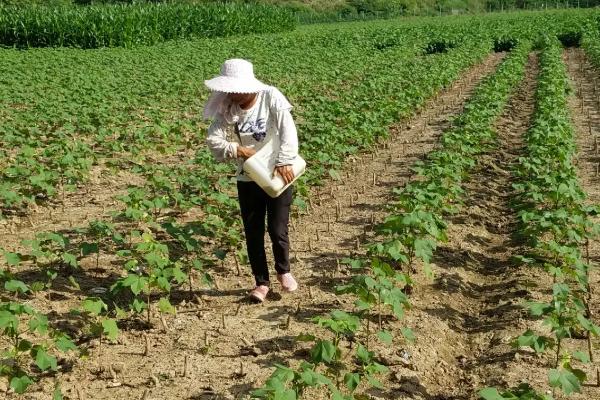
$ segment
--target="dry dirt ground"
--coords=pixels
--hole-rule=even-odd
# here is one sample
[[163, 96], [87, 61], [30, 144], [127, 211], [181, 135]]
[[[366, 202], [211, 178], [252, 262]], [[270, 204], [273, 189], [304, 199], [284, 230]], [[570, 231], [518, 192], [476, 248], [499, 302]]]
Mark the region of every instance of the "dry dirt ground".
[[[587, 195], [588, 204], [600, 205], [600, 150], [598, 141], [600, 137], [600, 71], [593, 67], [585, 55], [584, 51], [578, 48], [571, 48], [564, 51], [563, 58], [568, 68], [569, 79], [573, 91], [570, 97], [569, 102], [573, 124], [575, 128], [576, 140], [578, 154], [577, 163], [580, 182], [582, 188]], [[591, 311], [597, 325], [600, 314], [600, 308], [598, 287], [600, 283], [600, 275], [596, 269], [590, 277], [590, 284], [592, 292]], [[600, 386], [600, 373], [598, 367], [598, 349], [600, 349], [600, 341], [596, 337], [593, 343], [596, 360], [596, 368], [586, 368], [590, 384]], [[600, 262], [600, 243], [597, 239], [590, 243], [590, 259], [597, 269]], [[586, 394], [590, 393], [587, 398], [600, 398], [600, 388], [586, 389]], [[574, 344], [580, 348], [587, 348], [581, 340]], [[600, 223], [598, 217], [595, 222]]]
[[[393, 200], [392, 189], [406, 184], [412, 177], [410, 167], [435, 147], [442, 132], [447, 129], [481, 79], [494, 71], [504, 54], [493, 54], [427, 103], [414, 117], [392, 128], [392, 138], [376, 151], [348, 159], [342, 181], [331, 181], [313, 192], [310, 213], [294, 220], [291, 231], [293, 271], [302, 285], [297, 293], [282, 296], [276, 286], [265, 305], [250, 304], [243, 298], [252, 281], [248, 267], [244, 266], [240, 277], [231, 262], [215, 273], [218, 289], [197, 291], [200, 305], [181, 292], [176, 316], [166, 318], [166, 331], [157, 315], [152, 315], [153, 327], [132, 323], [124, 327], [118, 344], [89, 342], [87, 359], [72, 360], [58, 373], [66, 398], [79, 400], [112, 399], [241, 399], [267, 379], [277, 362], [294, 364], [306, 358], [308, 345], [295, 343], [294, 336], [304, 332], [320, 332], [309, 319], [337, 308], [352, 310], [351, 299], [333, 294], [335, 286], [346, 281], [350, 275], [344, 266], [337, 268], [338, 260], [365, 251], [361, 245], [373, 237], [372, 227], [387, 215], [386, 204]], [[396, 341], [394, 346], [375, 349], [391, 372], [383, 379], [386, 389], [368, 392], [377, 399], [477, 399], [476, 390], [487, 385], [513, 385], [525, 379], [543, 388], [549, 360], [510, 348], [509, 341], [529, 327], [539, 327], [518, 305], [525, 299], [544, 299], [549, 285], [536, 272], [519, 267], [510, 260], [520, 247], [510, 239], [515, 219], [508, 205], [511, 195], [511, 169], [521, 152], [522, 139], [533, 113], [537, 55], [531, 54], [526, 78], [513, 95], [497, 125], [498, 147], [483, 157], [467, 184], [467, 201], [460, 213], [453, 218], [448, 231], [450, 240], [438, 249], [434, 262], [435, 280], [418, 275], [411, 301], [413, 308], [401, 322], [385, 321], [386, 329], [412, 328], [417, 338], [414, 344]], [[49, 223], [45, 209], [21, 226], [0, 225], [0, 235], [14, 242], [36, 230], [80, 226], [96, 213], [112, 207], [110, 193], [101, 192], [95, 205], [72, 199], [65, 209], [76, 215], [69, 224], [60, 209], [53, 211], [57, 222]], [[82, 294], [65, 290], [52, 292], [56, 315], [64, 314], [82, 299]], [[34, 387], [25, 399], [46, 399], [53, 384], [50, 377]], [[104, 276], [87, 286], [103, 286], [116, 271], [105, 271]], [[600, 398], [600, 393], [589, 388], [581, 399]], [[582, 169], [590, 187], [600, 180]], [[589, 83], [590, 76], [574, 74], [579, 81]], [[596, 163], [596, 155], [589, 152], [582, 156]], [[34, 300], [36, 307], [49, 304], [40, 298]], [[311, 399], [326, 398], [316, 392]], [[119, 179], [122, 183], [128, 178], [125, 172]], [[590, 103], [590, 112], [600, 109]], [[596, 134], [600, 134], [596, 118]]]

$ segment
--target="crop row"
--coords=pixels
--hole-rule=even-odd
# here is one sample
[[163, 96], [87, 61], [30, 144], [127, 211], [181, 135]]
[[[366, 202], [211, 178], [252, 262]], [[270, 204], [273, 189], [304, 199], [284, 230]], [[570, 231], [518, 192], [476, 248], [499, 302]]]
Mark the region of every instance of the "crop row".
[[[170, 291], [185, 284], [192, 288], [191, 275], [199, 276], [208, 284], [211, 279], [205, 269], [213, 263], [212, 257], [223, 258], [232, 250], [241, 248], [241, 238], [235, 200], [225, 194], [230, 188], [230, 179], [222, 177], [229, 167], [214, 164], [204, 149], [190, 162], [177, 166], [138, 166], [139, 172], [148, 178], [144, 186], [132, 187], [119, 199], [124, 206], [113, 217], [118, 221], [130, 221], [119, 224], [97, 220], [71, 234], [48, 232], [39, 233], [34, 240], [22, 243], [29, 250], [22, 252], [4, 252], [10, 268], [5, 270], [2, 279], [11, 301], [4, 303], [11, 328], [2, 330], [15, 344], [11, 351], [13, 360], [22, 360], [27, 353], [36, 360], [38, 353], [32, 346], [42, 346], [45, 363], [37, 363], [41, 370], [56, 369], [56, 356], [50, 354], [56, 350], [74, 350], [71, 340], [60, 332], [47, 329], [29, 332], [54, 338], [48, 342], [23, 341], [22, 323], [42, 315], [30, 309], [19, 309], [20, 300], [41, 291], [50, 291], [55, 280], [69, 276], [71, 285], [78, 285], [73, 277], [84, 259], [93, 259], [97, 266], [101, 257], [110, 257], [123, 267], [123, 277], [117, 280], [111, 288], [111, 295], [89, 298], [82, 304], [78, 312], [86, 321], [89, 332], [104, 339], [114, 340], [118, 332], [116, 319], [143, 313], [151, 324], [151, 309], [156, 308], [162, 313], [175, 312], [169, 300]], [[418, 68], [413, 61], [401, 67], [413, 73], [411, 84], [393, 77], [388, 62], [407, 52], [401, 48], [378, 57], [378, 63], [366, 69], [372, 78], [361, 81], [347, 81], [352, 84], [347, 91], [356, 94], [348, 109], [366, 101], [374, 89], [383, 95], [374, 103], [381, 106], [373, 110], [371, 118], [386, 117], [379, 123], [390, 123], [392, 111], [389, 105], [388, 93], [397, 94], [403, 89], [413, 97], [406, 96], [402, 111], [406, 113], [455, 77], [467, 66], [481, 59], [490, 49], [489, 43], [477, 46], [468, 42], [455, 50], [428, 58]], [[380, 128], [368, 132], [362, 121], [349, 114], [346, 119], [338, 118], [339, 124], [346, 124], [365, 134], [346, 149], [324, 146], [318, 141], [306, 141], [314, 160], [328, 153], [338, 158], [337, 151], [346, 154], [372, 143], [381, 133]], [[25, 364], [17, 363], [2, 373], [10, 378], [13, 389], [22, 393], [32, 381]], [[45, 278], [38, 282], [22, 282], [15, 277], [25, 265], [33, 265]], [[206, 219], [182, 224], [171, 215], [180, 215], [193, 207], [200, 208]], [[345, 111], [340, 100], [331, 108], [322, 107], [325, 113]], [[150, 302], [151, 294], [162, 295], [156, 306]], [[116, 302], [117, 308], [108, 310], [109, 299]], [[234, 254], [237, 259], [243, 259], [242, 254]], [[328, 169], [312, 175], [327, 173]], [[322, 98], [319, 105], [327, 104]]]
[[295, 25], [295, 18], [290, 12], [283, 8], [260, 4], [204, 4], [200, 5], [184, 4], [129, 4], [99, 5], [80, 7], [65, 6], [61, 7], [29, 6], [0, 6], [0, 45], [21, 48], [44, 47], [74, 47], [86, 49], [104, 47], [150, 45], [167, 40], [197, 37], [216, 37], [256, 33], [279, 32], [293, 29]]
[[[147, 180], [145, 184], [130, 187], [119, 199], [121, 206], [111, 218], [93, 221], [71, 232], [40, 232], [17, 251], [6, 251], [0, 324], [3, 334], [10, 338], [12, 363], [2, 371], [16, 391], [23, 391], [32, 381], [27, 357], [31, 357], [41, 370], [57, 369], [56, 350], [70, 351], [75, 348], [67, 335], [49, 328], [45, 315], [23, 305], [23, 301], [38, 300], [44, 294], [51, 303], [52, 286], [58, 278], [77, 290], [80, 264], [92, 260], [98, 267], [101, 258], [121, 266], [120, 277], [105, 295], [87, 299], [76, 312], [91, 335], [114, 341], [119, 319], [144, 316], [150, 323], [153, 308], [163, 313], [176, 312], [170, 301], [171, 290], [187, 288], [194, 291], [193, 276], [210, 285], [210, 266], [223, 261], [242, 243], [235, 199], [226, 193], [233, 193], [229, 166], [215, 165], [204, 147], [185, 163], [154, 165], [142, 158], [149, 149], [171, 153], [199, 145], [204, 136], [196, 131], [201, 126], [173, 111], [176, 100], [187, 99], [189, 107], [198, 107], [202, 102], [193, 83], [199, 73], [206, 77], [218, 70], [218, 63], [230, 53], [230, 48], [203, 40], [200, 44], [163, 45], [153, 49], [91, 53], [38, 51], [32, 55], [8, 51], [9, 61], [0, 60], [3, 73], [0, 100], [9, 106], [0, 110], [4, 117], [2, 148], [2, 184], [8, 186], [0, 194], [26, 194], [36, 201], [44, 190], [74, 191], [96, 158], [111, 156], [116, 166], [130, 166]], [[493, 35], [513, 29], [512, 23], [499, 23], [490, 34], [481, 25], [453, 22], [434, 30], [435, 40], [425, 38], [432, 25], [417, 25], [399, 29], [388, 23], [338, 33], [322, 27], [315, 35], [297, 31], [277, 37], [256, 38], [256, 43], [225, 38], [226, 43], [240, 53], [255, 56], [254, 61], [270, 68], [266, 81], [276, 82], [298, 107], [294, 110], [303, 137], [302, 151], [312, 166], [299, 185], [303, 193], [327, 176], [335, 177], [344, 159], [388, 135], [386, 126], [415, 111], [425, 100], [491, 51]], [[446, 209], [471, 161], [447, 168], [458, 176], [432, 174], [448, 157], [460, 160], [470, 154], [470, 147], [491, 122], [489, 112], [499, 113], [497, 102], [515, 77], [508, 73], [516, 68], [514, 62], [504, 64], [497, 78], [486, 84], [453, 131], [444, 137], [446, 152], [432, 153], [430, 179], [436, 190], [454, 189], [438, 204]], [[418, 241], [420, 218], [404, 237], [408, 244], [398, 256], [388, 242], [381, 245], [394, 262], [382, 257], [381, 272], [387, 274], [387, 265], [398, 266], [406, 255], [412, 261], [429, 256], [436, 233], [430, 230]], [[126, 84], [103, 73], [106, 63], [125, 58], [129, 77], [134, 56], [141, 56], [155, 73], [150, 82]], [[333, 327], [339, 340], [357, 322], [350, 314], [339, 314], [320, 320], [322, 326]], [[43, 91], [61, 83], [57, 69], [81, 62], [81, 70], [69, 77], [79, 86], [71, 91]], [[367, 342], [360, 356], [366, 380], [381, 368], [372, 363]], [[37, 269], [38, 282], [23, 282], [17, 278], [25, 268]], [[34, 79], [20, 81], [13, 65], [28, 67]], [[200, 221], [185, 222], [181, 216], [191, 209], [204, 216]], [[274, 46], [292, 60], [284, 65], [272, 55]], [[422, 198], [427, 192], [416, 184], [407, 190]], [[391, 297], [392, 311], [400, 313], [404, 304]], [[215, 59], [204, 58], [199, 48], [214, 50]], [[395, 224], [391, 218], [387, 234], [396, 241]], [[321, 356], [331, 357], [332, 346], [322, 345]], [[178, 75], [170, 80], [166, 72], [176, 64]], [[133, 163], [118, 158], [126, 153], [135, 155]], [[404, 222], [425, 214], [415, 209]], [[244, 261], [243, 252], [235, 251], [233, 260]], [[49, 59], [41, 63], [34, 56], [42, 54]], [[397, 208], [412, 206], [409, 198]], [[110, 94], [123, 97], [111, 103]], [[155, 294], [161, 298], [155, 305], [151, 300]], [[153, 96], [144, 96], [149, 89], [156, 91]], [[186, 57], [198, 51], [187, 65]], [[129, 125], [135, 119], [144, 121], [138, 125]], [[384, 280], [381, 289], [392, 290]], [[405, 33], [411, 33], [411, 40], [403, 40]], [[108, 106], [97, 107], [106, 98]], [[384, 332], [379, 339], [390, 340]], [[123, 88], [124, 94], [113, 88]]]
[[586, 27], [581, 39], [581, 46], [594, 64], [598, 68], [600, 68], [600, 20], [592, 20]]
[[[4, 50], [0, 62], [0, 115], [2, 119], [0, 149], [0, 209], [5, 212], [25, 211], [34, 204], [68, 196], [89, 178], [90, 168], [96, 164], [107, 164], [119, 168], [137, 168], [126, 161], [132, 159], [144, 166], [148, 152], [175, 154], [184, 149], [201, 147], [204, 124], [201, 120], [199, 110], [206, 97], [206, 91], [199, 91], [201, 78], [215, 74], [222, 60], [231, 56], [250, 58], [256, 65], [258, 76], [270, 83], [276, 83], [295, 105], [299, 129], [305, 136], [302, 141], [338, 148], [335, 153], [328, 149], [317, 157], [319, 169], [311, 178], [322, 175], [323, 169], [335, 171], [346, 156], [385, 132], [381, 127], [405, 115], [432, 93], [423, 93], [419, 87], [427, 82], [412, 83], [413, 68], [425, 79], [436, 79], [435, 74], [422, 75], [422, 67], [455, 53], [454, 48], [494, 39], [498, 48], [508, 45], [516, 38], [530, 36], [551, 22], [554, 30], [570, 29], [589, 17], [584, 13], [547, 14], [537, 16], [517, 15], [493, 19], [477, 17], [466, 21], [440, 19], [434, 23], [428, 20], [400, 24], [396, 21], [347, 25], [334, 32], [329, 26], [302, 29], [281, 35], [254, 36], [252, 40], [233, 38], [181, 42], [129, 50], [115, 49], [95, 52], [35, 50], [24, 52]], [[440, 68], [442, 76], [434, 85], [445, 85], [462, 65], [452, 65], [449, 71]], [[374, 85], [385, 90], [374, 91], [371, 97], [362, 93], [358, 101], [354, 101], [354, 90], [367, 91]], [[395, 82], [389, 91], [378, 80]], [[312, 144], [302, 150], [309, 151]], [[385, 62], [389, 68], [380, 67]]]
[[[537, 353], [554, 352], [553, 368], [548, 373], [549, 385], [567, 395], [580, 390], [587, 377], [583, 370], [577, 367], [576, 363], [587, 364], [594, 359], [591, 338], [600, 334], [600, 327], [594, 324], [589, 303], [590, 299], [589, 273], [593, 266], [589, 257], [589, 241], [600, 232], [600, 227], [592, 221], [591, 216], [598, 214], [598, 208], [585, 205], [585, 195], [578, 182], [577, 172], [573, 163], [576, 153], [573, 127], [571, 123], [567, 101], [569, 90], [565, 66], [562, 59], [562, 46], [555, 36], [544, 39], [540, 62], [540, 72], [536, 97], [536, 107], [533, 123], [526, 136], [526, 155], [521, 157], [514, 173], [518, 182], [514, 184], [517, 194], [514, 204], [519, 223], [518, 235], [526, 241], [529, 250], [518, 258], [524, 263], [545, 272], [552, 280], [552, 298], [547, 302], [528, 302], [527, 307], [533, 316], [543, 318], [544, 334], [530, 328], [513, 342], [515, 347], [529, 347]], [[495, 389], [486, 389], [485, 400], [522, 399], [547, 400], [553, 397], [538, 392], [527, 384], [522, 384], [518, 388], [500, 393]], [[588, 345], [585, 352], [567, 345], [569, 340], [582, 336], [587, 337]]]
[[[54, 198], [57, 194], [77, 190], [76, 186], [87, 179], [91, 165], [104, 162], [107, 157], [119, 167], [132, 167], [127, 161], [133, 157], [143, 166], [146, 149], [158, 150], [162, 153], [174, 153], [183, 148], [202, 148], [204, 124], [200, 122], [199, 109], [207, 93], [197, 91], [201, 76], [207, 77], [218, 71], [218, 60], [228, 57], [226, 47], [237, 46], [242, 55], [246, 54], [267, 71], [263, 80], [274, 82], [298, 105], [296, 112], [308, 114], [299, 119], [299, 127], [313, 140], [331, 125], [330, 121], [315, 118], [311, 110], [328, 107], [334, 112], [341, 102], [331, 94], [337, 87], [360, 81], [360, 71], [379, 66], [385, 61], [397, 63], [397, 59], [409, 59], [422, 49], [423, 28], [401, 29], [390, 26], [380, 32], [372, 28], [338, 34], [332, 49], [332, 33], [328, 31], [305, 34], [293, 32], [289, 36], [256, 38], [252, 43], [234, 38], [224, 45], [213, 41], [167, 46], [150, 51], [113, 49], [114, 55], [69, 52], [52, 54], [43, 66], [25, 53], [12, 53], [14, 62], [22, 66], [16, 70], [7, 63], [3, 68], [10, 77], [0, 89], [0, 96], [7, 105], [4, 111], [7, 123], [0, 128], [3, 134], [0, 150], [3, 155], [0, 177], [2, 209], [18, 210], [29, 204]], [[72, 91], [51, 91], [42, 96], [45, 87], [64, 85], [60, 70], [72, 70], [68, 85]], [[132, 77], [130, 71], [138, 62], [151, 68], [140, 80]], [[383, 34], [393, 46], [385, 52], [375, 50]], [[107, 75], [103, 65], [114, 62], [115, 57], [123, 62], [115, 66], [117, 73]], [[291, 61], [283, 63], [273, 58], [273, 53], [280, 53]], [[37, 77], [32, 85], [23, 85], [24, 79], [31, 74]], [[203, 57], [204, 52], [212, 52], [213, 58]], [[406, 33], [411, 40], [399, 41]], [[149, 97], [143, 94], [150, 91], [154, 94]], [[181, 111], [183, 101], [189, 104]], [[172, 79], [165, 83], [165, 74]]]
[[[355, 274], [348, 283], [337, 288], [337, 294], [352, 294], [355, 299], [355, 309], [351, 314], [337, 309], [325, 317], [317, 317], [313, 319], [316, 324], [329, 330], [334, 339], [318, 339], [312, 335], [304, 335], [298, 339], [314, 341], [310, 360], [302, 363], [296, 370], [287, 366], [279, 365], [264, 387], [254, 392], [254, 397], [265, 399], [300, 398], [308, 387], [327, 387], [333, 399], [346, 400], [355, 398], [354, 394], [360, 384], [382, 388], [382, 383], [373, 375], [386, 372], [388, 368], [375, 362], [374, 339], [387, 346], [394, 344], [394, 333], [383, 328], [390, 314], [399, 321], [410, 306], [408, 292], [411, 287], [411, 273], [419, 260], [428, 265], [436, 242], [445, 240], [445, 219], [459, 201], [463, 179], [475, 165], [477, 155], [493, 146], [494, 133], [491, 128], [496, 118], [502, 111], [511, 92], [523, 77], [524, 67], [531, 44], [523, 41], [515, 48], [494, 73], [480, 84], [452, 128], [443, 135], [441, 149], [430, 153], [427, 160], [415, 168], [421, 177], [398, 191], [398, 200], [394, 205], [392, 213], [380, 227], [381, 241], [370, 244], [367, 259], [344, 260]], [[347, 337], [352, 337], [356, 345], [353, 362], [348, 362], [340, 343]], [[415, 335], [409, 328], [402, 328], [401, 333], [405, 340], [412, 341]], [[371, 323], [377, 324], [374, 332], [371, 327]]]

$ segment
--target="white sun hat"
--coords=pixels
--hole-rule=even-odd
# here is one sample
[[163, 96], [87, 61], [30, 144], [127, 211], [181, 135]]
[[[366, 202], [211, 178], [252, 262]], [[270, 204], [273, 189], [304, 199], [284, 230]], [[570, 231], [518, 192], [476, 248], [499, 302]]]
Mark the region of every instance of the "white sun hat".
[[246, 60], [240, 59], [231, 59], [225, 61], [221, 67], [221, 75], [209, 80], [204, 81], [205, 85], [212, 91], [228, 93], [256, 93], [266, 89], [267, 85], [255, 78], [252, 63]]

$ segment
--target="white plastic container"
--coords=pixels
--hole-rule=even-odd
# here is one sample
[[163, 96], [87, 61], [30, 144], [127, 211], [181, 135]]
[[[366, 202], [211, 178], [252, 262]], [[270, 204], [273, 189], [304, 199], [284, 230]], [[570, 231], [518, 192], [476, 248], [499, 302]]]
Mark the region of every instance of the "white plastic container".
[[298, 177], [304, 173], [306, 166], [305, 160], [298, 155], [291, 166], [294, 174], [294, 180], [286, 185], [282, 177], [274, 173], [277, 155], [273, 150], [273, 140], [270, 140], [267, 144], [256, 153], [245, 161], [243, 165], [244, 172], [268, 194], [271, 198], [276, 198], [292, 184]]

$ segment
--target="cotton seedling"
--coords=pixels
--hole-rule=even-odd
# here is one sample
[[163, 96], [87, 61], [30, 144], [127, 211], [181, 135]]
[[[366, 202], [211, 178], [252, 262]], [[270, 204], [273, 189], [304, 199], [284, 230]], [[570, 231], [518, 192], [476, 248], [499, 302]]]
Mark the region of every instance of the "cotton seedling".
[[9, 343], [3, 354], [4, 359], [0, 367], [0, 375], [8, 379], [10, 388], [19, 394], [24, 393], [30, 385], [34, 383], [35, 373], [30, 368], [31, 363], [35, 364], [41, 372], [58, 370], [57, 358], [52, 353], [59, 351], [65, 353], [78, 348], [67, 335], [58, 330], [51, 327], [46, 316], [33, 308], [17, 302], [0, 302], [0, 333], [9, 339]]
[[[598, 229], [590, 219], [595, 213], [594, 207], [590, 208], [584, 204], [585, 196], [579, 185], [573, 161], [575, 149], [573, 130], [568, 113], [567, 96], [569, 92], [565, 68], [561, 55], [561, 46], [556, 38], [544, 37], [542, 41], [541, 70], [536, 96], [537, 102], [533, 124], [527, 135], [527, 155], [515, 170], [518, 181], [513, 187], [518, 191], [514, 204], [521, 223], [519, 236], [525, 239], [530, 247], [530, 254], [520, 257], [521, 261], [534, 266], [541, 266], [553, 278], [552, 295], [550, 302], [528, 302], [527, 307], [533, 316], [545, 319], [544, 323], [550, 330], [550, 335], [540, 335], [530, 329], [516, 339], [514, 346], [519, 347], [529, 347], [539, 353], [554, 349], [554, 367], [548, 372], [548, 383], [553, 389], [553, 395], [558, 388], [566, 395], [580, 391], [587, 377], [583, 371], [572, 366], [572, 360], [586, 364], [593, 358], [593, 349], [589, 338], [600, 335], [600, 329], [590, 318], [590, 309], [587, 303], [590, 291], [589, 272], [592, 267], [589, 257], [584, 260], [581, 248], [588, 245], [590, 238], [597, 234]], [[588, 341], [588, 353], [570, 350], [564, 343], [566, 339], [573, 338], [583, 331]], [[502, 398], [494, 389], [488, 388], [481, 396], [486, 399], [522, 398], [509, 392]]]
[[[132, 244], [132, 249], [118, 251], [118, 255], [123, 258], [127, 276], [118, 280], [110, 289], [114, 294], [126, 288], [134, 295], [129, 307], [138, 314], [145, 310], [147, 322], [150, 325], [151, 307], [150, 296], [155, 288], [166, 294], [170, 292], [173, 281], [180, 285], [188, 279], [179, 262], [170, 261], [168, 246], [156, 240], [153, 234], [149, 232], [135, 233], [133, 237], [137, 242]], [[167, 297], [163, 297], [159, 303], [160, 312], [173, 312], [174, 310]]]

